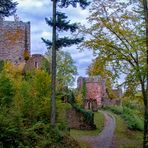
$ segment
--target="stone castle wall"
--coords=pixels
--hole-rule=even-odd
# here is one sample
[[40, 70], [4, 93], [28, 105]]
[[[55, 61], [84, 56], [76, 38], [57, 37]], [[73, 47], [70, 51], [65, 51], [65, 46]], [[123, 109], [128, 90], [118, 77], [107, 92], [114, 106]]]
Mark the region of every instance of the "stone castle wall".
[[96, 129], [96, 125], [95, 127], [93, 120], [94, 122], [94, 117], [92, 118], [92, 122], [89, 123], [85, 121], [84, 116], [81, 112], [79, 112], [74, 109], [71, 109], [67, 111], [68, 126], [69, 127], [72, 129], [76, 129], [89, 130]]
[[0, 60], [8, 60], [16, 64], [20, 64], [19, 63], [24, 61], [24, 50], [28, 50], [28, 51], [30, 55], [30, 24], [29, 22], [25, 23], [21, 21], [3, 21], [1, 18], [0, 23]]
[[[47, 59], [42, 55], [40, 54], [33, 54], [26, 62], [26, 63], [24, 67], [24, 72], [31, 71], [35, 69], [42, 69], [43, 68], [45, 63], [49, 63], [48, 67], [49, 67], [51, 66]], [[50, 72], [50, 68], [48, 70], [49, 74]]]
[[120, 89], [114, 89], [112, 90], [116, 98], [110, 99], [106, 91], [105, 80], [104, 80], [99, 76], [95, 76], [93, 77], [79, 77], [77, 81], [77, 85], [78, 90], [82, 92], [82, 89], [84, 89], [84, 85], [85, 83], [86, 95], [84, 102], [84, 108], [87, 109], [92, 109], [93, 111], [97, 111], [97, 109], [103, 106], [118, 105], [119, 105], [123, 102], [121, 102], [122, 94], [122, 90]]
[[89, 78], [83, 77], [79, 77], [78, 80], [78, 87], [81, 91], [83, 89], [83, 85], [85, 81], [86, 89], [86, 95], [85, 108], [90, 108], [88, 109], [92, 108], [92, 107], [94, 103], [93, 99], [94, 101], [95, 99], [98, 107], [102, 105], [102, 99], [105, 95], [106, 93], [105, 80], [103, 80], [100, 76], [97, 76], [93, 77], [87, 77]]

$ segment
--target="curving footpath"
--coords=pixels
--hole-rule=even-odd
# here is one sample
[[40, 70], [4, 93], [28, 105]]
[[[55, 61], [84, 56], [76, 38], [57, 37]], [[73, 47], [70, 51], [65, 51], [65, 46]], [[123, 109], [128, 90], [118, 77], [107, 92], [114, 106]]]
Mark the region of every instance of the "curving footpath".
[[110, 148], [112, 144], [113, 137], [115, 128], [115, 119], [111, 114], [107, 112], [101, 111], [104, 115], [105, 117], [105, 124], [104, 128], [101, 133], [97, 136], [91, 137], [93, 136], [89, 137], [81, 137], [80, 140], [85, 142], [88, 143], [88, 147], [91, 148]]

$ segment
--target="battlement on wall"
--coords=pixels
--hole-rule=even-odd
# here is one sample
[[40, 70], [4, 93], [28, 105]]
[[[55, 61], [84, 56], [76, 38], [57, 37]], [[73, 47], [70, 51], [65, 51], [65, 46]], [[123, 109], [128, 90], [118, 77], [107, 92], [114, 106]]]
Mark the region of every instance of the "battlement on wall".
[[14, 21], [5, 21], [1, 19], [0, 24], [0, 60], [8, 60], [16, 64], [18, 64], [24, 61], [24, 51], [27, 50], [30, 55], [30, 22]]
[[78, 88], [81, 92], [84, 88], [86, 90], [85, 103], [84, 101], [85, 105], [84, 105], [86, 109], [90, 109], [95, 103], [95, 107], [96, 106], [94, 110], [98, 110], [96, 109], [102, 105], [101, 102], [102, 104], [102, 98], [106, 95], [106, 91], [105, 80], [100, 76], [95, 76], [91, 77], [79, 77], [77, 82], [78, 86]]
[[91, 76], [93, 77], [84, 78], [85, 82], [88, 83], [97, 83], [103, 81], [101, 77], [99, 76]]
[[79, 77], [77, 81], [78, 88], [82, 87], [84, 80], [85, 82], [86, 83], [96, 83], [100, 84], [105, 85], [105, 80], [100, 77], [102, 76], [93, 76], [89, 77]]

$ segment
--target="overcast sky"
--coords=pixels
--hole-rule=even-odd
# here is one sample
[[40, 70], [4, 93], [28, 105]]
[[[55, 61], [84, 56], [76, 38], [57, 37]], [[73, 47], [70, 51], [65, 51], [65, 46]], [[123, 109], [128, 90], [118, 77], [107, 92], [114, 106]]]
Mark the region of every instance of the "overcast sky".
[[[17, 14], [22, 21], [26, 22], [30, 21], [31, 23], [31, 54], [38, 53], [44, 54], [46, 51], [46, 47], [41, 38], [42, 37], [49, 39], [51, 39], [52, 33], [51, 34], [51, 29], [45, 22], [45, 17], [51, 17], [52, 15], [52, 5], [50, 1], [51, 0], [16, 0], [18, 3], [17, 10]], [[64, 49], [71, 53], [72, 58], [73, 58], [78, 69], [79, 76], [85, 76], [87, 67], [91, 63], [93, 56], [92, 52], [88, 50], [86, 50], [83, 52], [79, 52], [79, 51], [76, 46], [72, 46], [72, 47]], [[88, 8], [87, 10], [83, 10], [80, 8], [74, 8], [70, 7], [66, 9], [60, 9], [65, 13], [66, 13], [69, 18], [69, 20], [72, 20], [72, 22], [78, 22], [84, 24], [86, 24], [86, 17], [88, 17]], [[66, 36], [66, 31], [65, 34]]]

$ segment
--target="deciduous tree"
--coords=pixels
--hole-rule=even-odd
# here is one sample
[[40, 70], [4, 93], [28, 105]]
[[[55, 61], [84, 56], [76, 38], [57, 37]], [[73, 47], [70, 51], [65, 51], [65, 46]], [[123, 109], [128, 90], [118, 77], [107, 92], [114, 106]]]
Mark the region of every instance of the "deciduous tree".
[[107, 93], [109, 98], [111, 99], [115, 98], [115, 95], [112, 89], [113, 87], [114, 82], [115, 84], [116, 74], [117, 73], [114, 73], [108, 68], [108, 64], [107, 66], [109, 60], [107, 56], [106, 58], [104, 57], [98, 56], [91, 64], [88, 69], [87, 72], [89, 76], [95, 76], [100, 75], [102, 79], [104, 79], [105, 80]]
[[[148, 124], [147, 116], [148, 112], [147, 90], [146, 81], [148, 80], [147, 71], [147, 66], [148, 62], [147, 59], [148, 52], [147, 48], [148, 44], [147, 39], [147, 34], [145, 37], [145, 33], [144, 20], [146, 23], [146, 32], [148, 32], [147, 25], [148, 12], [147, 7], [147, 1], [143, 0], [143, 6], [142, 1], [138, 1], [131, 5], [131, 1], [129, 2], [123, 2], [116, 0], [113, 1], [109, 0], [95, 0], [92, 5], [90, 12], [90, 17], [89, 15], [88, 20], [91, 24], [91, 28], [87, 28], [83, 27], [82, 31], [86, 36], [86, 34], [90, 36], [90, 39], [85, 41], [81, 47], [90, 48], [101, 57], [108, 57], [108, 62], [111, 68], [116, 71], [116, 73], [121, 77], [123, 73], [126, 77], [125, 78], [124, 84], [133, 84], [137, 86], [136, 88], [142, 87], [141, 89], [145, 106], [145, 117], [144, 144], [144, 148], [146, 148], [148, 140], [147, 141], [148, 128], [147, 124]], [[142, 14], [142, 9], [140, 9], [144, 7], [145, 12]], [[145, 14], [145, 21], [144, 18], [144, 14]], [[146, 45], [145, 43], [146, 40]]]
[[[62, 90], [65, 87], [70, 87], [74, 85], [75, 77], [77, 73], [77, 67], [76, 67], [74, 62], [70, 54], [70, 53], [63, 51], [58, 51], [57, 54], [57, 77], [56, 75], [57, 79], [57, 84], [58, 90]], [[47, 50], [49, 51], [46, 53], [47, 60], [48, 59], [50, 62], [52, 58], [52, 55], [51, 50]]]

